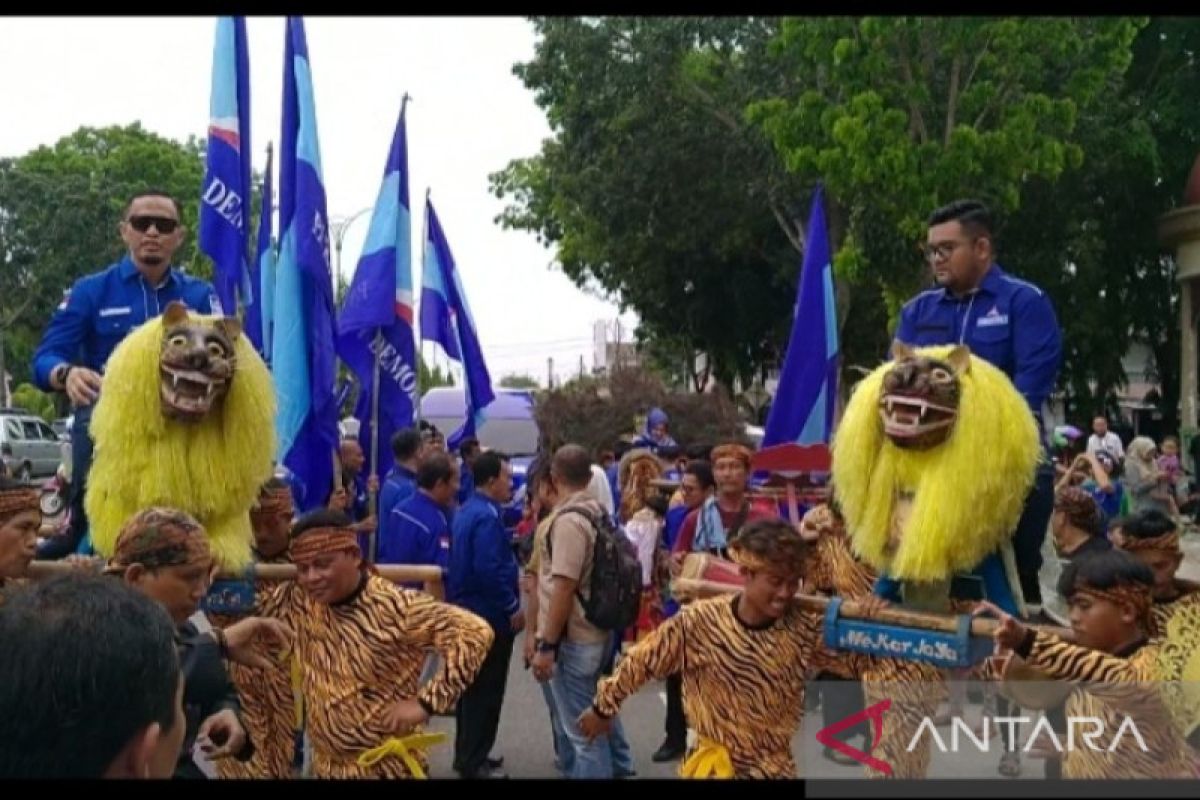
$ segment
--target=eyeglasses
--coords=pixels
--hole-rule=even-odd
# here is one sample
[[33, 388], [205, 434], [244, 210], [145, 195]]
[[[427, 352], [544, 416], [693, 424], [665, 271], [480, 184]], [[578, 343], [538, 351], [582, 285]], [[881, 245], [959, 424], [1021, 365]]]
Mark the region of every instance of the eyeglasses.
[[174, 232], [179, 225], [179, 220], [171, 218], [154, 216], [135, 216], [129, 218], [128, 222], [138, 233], [145, 233], [149, 230], [151, 226], [155, 227], [159, 233], [166, 234], [170, 234]]
[[932, 263], [940, 263], [948, 260], [958, 247], [968, 244], [968, 242], [960, 241], [951, 241], [949, 242], [943, 242], [936, 245], [927, 245], [920, 248], [925, 260]]

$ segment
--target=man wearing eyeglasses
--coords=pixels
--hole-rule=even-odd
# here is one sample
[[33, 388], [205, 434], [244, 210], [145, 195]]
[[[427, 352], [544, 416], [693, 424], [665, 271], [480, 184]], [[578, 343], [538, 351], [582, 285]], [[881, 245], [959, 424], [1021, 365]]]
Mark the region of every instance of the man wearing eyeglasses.
[[41, 390], [66, 392], [75, 410], [72, 432], [72, 470], [73, 480], [70, 530], [67, 535], [50, 539], [39, 551], [38, 558], [58, 558], [73, 552], [88, 529], [82, 500], [92, 457], [92, 442], [89, 432], [92, 410], [101, 390], [103, 367], [112, 352], [131, 330], [163, 312], [171, 301], [180, 301], [196, 313], [223, 313], [211, 285], [171, 266], [171, 260], [182, 243], [187, 230], [181, 225], [179, 202], [164, 192], [149, 190], [134, 195], [125, 208], [118, 230], [129, 251], [120, 261], [76, 281], [54, 314], [33, 357], [34, 379]]
[[[1028, 402], [1045, 440], [1042, 408], [1054, 388], [1062, 357], [1061, 331], [1050, 299], [1039, 287], [1005, 273], [996, 262], [990, 210], [979, 201], [958, 200], [931, 213], [924, 253], [937, 286], [914, 297], [903, 307], [894, 340], [916, 346], [962, 344], [1006, 373]], [[1042, 560], [1040, 551], [1053, 509], [1054, 463], [1047, 457], [1039, 468], [1012, 543], [1023, 594], [1032, 614], [1042, 602], [1038, 574]]]

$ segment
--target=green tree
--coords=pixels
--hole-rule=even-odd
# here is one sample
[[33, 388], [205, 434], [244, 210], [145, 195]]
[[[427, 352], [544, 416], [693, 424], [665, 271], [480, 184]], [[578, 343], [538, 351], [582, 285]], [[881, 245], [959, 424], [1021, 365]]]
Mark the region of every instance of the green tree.
[[[16, 159], [0, 159], [0, 369], [10, 342], [30, 338], [35, 342], [55, 306], [76, 279], [118, 259], [125, 249], [116, 229], [126, 202], [137, 191], [155, 187], [179, 198], [188, 235], [175, 259], [189, 271], [207, 277], [212, 268], [195, 246], [199, 196], [204, 167], [204, 142], [193, 137], [183, 144], [153, 134], [136, 123], [124, 127], [82, 128], [50, 146], [42, 146]], [[8, 360], [7, 366], [18, 382], [30, 380], [28, 359]]]
[[1019, 208], [1023, 189], [1033, 179], [1053, 183], [1067, 170], [1081, 166], [1085, 154], [1077, 134], [1078, 119], [1102, 106], [1119, 84], [1131, 60], [1131, 42], [1144, 22], [1123, 18], [788, 18], [770, 48], [780, 70], [809, 78], [801, 91], [750, 104], [746, 115], [768, 135], [789, 170], [809, 180], [823, 180], [846, 225], [835, 259], [835, 270], [855, 286], [883, 296], [891, 319], [927, 276], [914, 247], [923, 239], [929, 210], [960, 196], [979, 197], [1003, 216]]
[[26, 410], [32, 414], [40, 417], [48, 422], [52, 422], [57, 416], [56, 404], [53, 397], [41, 391], [31, 384], [23, 382], [12, 391], [12, 405]]
[[514, 389], [538, 389], [540, 386], [536, 380], [527, 374], [509, 374], [502, 377], [499, 382], [499, 387]]
[[790, 236], [796, 191], [765, 139], [740, 116], [750, 94], [776, 85], [764, 63], [765, 45], [777, 26], [774, 21], [740, 18], [538, 18], [533, 21], [540, 37], [533, 60], [514, 68], [544, 110], [555, 134], [535, 157], [515, 161], [491, 177], [494, 192], [511, 203], [498, 220], [507, 227], [533, 231], [556, 250], [558, 264], [577, 285], [610, 297], [638, 312], [642, 339], [671, 339], [678, 353], [706, 351], [720, 380], [751, 376], [757, 364], [774, 361], [786, 335], [797, 270], [797, 251]]
[[1164, 433], [1177, 430], [1179, 390], [1179, 296], [1172, 260], [1161, 252], [1156, 233], [1158, 217], [1179, 204], [1186, 178], [1200, 148], [1200, 63], [1200, 20], [1189, 18], [1156, 18], [1140, 31], [1132, 46], [1133, 60], [1121, 85], [1093, 113], [1081, 116], [1076, 134], [1086, 154], [1082, 168], [1067, 170], [1058, 181], [1032, 180], [1023, 190], [1021, 207], [1011, 216], [1001, 239], [1002, 253], [1053, 296], [1064, 331], [1063, 387], [1069, 417], [1084, 421], [1096, 413], [1116, 411], [1116, 393], [1127, 381], [1120, 359], [1136, 341], [1148, 345], [1154, 355], [1150, 374], [1133, 378], [1160, 383]]
[[429, 389], [444, 386], [455, 386], [453, 376], [448, 368], [444, 370], [436, 364], [431, 370], [422, 355], [418, 353], [419, 371], [419, 390], [422, 395]]

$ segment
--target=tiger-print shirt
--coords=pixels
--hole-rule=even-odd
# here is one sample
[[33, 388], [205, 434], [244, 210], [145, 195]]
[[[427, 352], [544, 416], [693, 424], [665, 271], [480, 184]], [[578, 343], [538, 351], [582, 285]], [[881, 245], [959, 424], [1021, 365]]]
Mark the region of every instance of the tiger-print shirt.
[[791, 778], [797, 776], [790, 743], [803, 713], [806, 672], [821, 634], [821, 616], [792, 605], [783, 617], [764, 628], [752, 629], [736, 617], [735, 608], [740, 596], [718, 597], [692, 602], [624, 655], [612, 676], [599, 682], [594, 705], [604, 715], [616, 714], [621, 703], [649, 680], [681, 673], [684, 710], [689, 723], [700, 736], [723, 746], [729, 751], [736, 778]]
[[806, 583], [818, 591], [848, 598], [871, 594], [877, 575], [872, 568], [855, 558], [848, 539], [843, 533], [825, 532], [818, 539], [807, 566]]
[[[260, 778], [287, 779], [293, 777], [296, 717], [295, 702], [289, 663], [277, 664], [269, 670], [250, 667], [234, 662], [226, 661], [229, 676], [237, 691], [242, 709], [241, 717], [248, 735], [255, 746], [255, 752], [249, 760], [242, 762], [235, 759], [220, 759], [215, 765], [220, 778]], [[211, 614], [207, 617], [213, 626], [224, 629], [251, 615]], [[262, 598], [281, 582], [257, 578], [255, 582], [255, 600]], [[271, 564], [291, 564], [286, 554], [271, 558], [262, 558], [255, 552], [256, 563]]]
[[1180, 595], [1172, 600], [1164, 602], [1154, 602], [1151, 607], [1151, 612], [1157, 636], [1165, 635], [1170, 621], [1180, 609], [1184, 609], [1196, 604], [1200, 604], [1200, 591], [1189, 587], [1183, 590]]
[[[261, 613], [283, 620], [293, 631], [307, 713], [306, 727], [313, 746], [312, 775], [324, 778], [409, 777], [402, 759], [392, 755], [369, 767], [359, 767], [357, 757], [395, 734], [382, 721], [387, 710], [399, 700], [416, 698], [436, 713], [446, 713], [475, 677], [492, 643], [493, 631], [484, 620], [465, 610], [437, 601], [423, 592], [400, 588], [371, 573], [352, 597], [334, 606], [315, 602], [294, 582], [283, 583], [262, 600]], [[418, 685], [429, 647], [441, 655], [440, 671], [423, 687]], [[423, 753], [417, 757], [428, 768]]]
[[[939, 702], [948, 695], [943, 671], [932, 665], [920, 662], [827, 649], [822, 641], [815, 660], [821, 669], [847, 679], [860, 679], [863, 685], [866, 706], [872, 705], [883, 700], [892, 700], [891, 710], [883, 717], [883, 734], [876, 755], [891, 765], [893, 777], [903, 779], [925, 778], [931, 754], [928, 742], [923, 742], [910, 752], [907, 747], [925, 717], [935, 715]], [[872, 568], [855, 557], [845, 532], [829, 531], [822, 533], [810, 558], [805, 582], [816, 590], [849, 599], [872, 594], [877, 575]], [[864, 767], [867, 776], [873, 778], [887, 777], [868, 767]]]
[[1151, 611], [1155, 626], [1155, 637], [1152, 641], [1160, 647], [1156, 674], [1163, 683], [1164, 695], [1181, 735], [1188, 737], [1200, 728], [1200, 684], [1192, 675], [1199, 658], [1196, 653], [1200, 646], [1200, 591], [1188, 586], [1182, 594], [1171, 601], [1153, 604]]
[[[1145, 644], [1127, 657], [1116, 656], [1071, 644], [1040, 630], [1034, 635], [1027, 659], [1030, 665], [1055, 679], [1088, 683], [1073, 690], [1067, 699], [1065, 709], [1067, 717], [1093, 717], [1103, 720], [1104, 734], [1094, 751], [1076, 738], [1075, 747], [1063, 754], [1062, 773], [1064, 778], [1091, 779], [1196, 778], [1187, 746], [1175, 727], [1155, 681], [1154, 666], [1158, 651], [1157, 644]], [[1128, 729], [1114, 742], [1115, 735], [1127, 716], [1132, 720], [1149, 752], [1144, 752]], [[1117, 745], [1113, 752], [1108, 751], [1111, 742]]]

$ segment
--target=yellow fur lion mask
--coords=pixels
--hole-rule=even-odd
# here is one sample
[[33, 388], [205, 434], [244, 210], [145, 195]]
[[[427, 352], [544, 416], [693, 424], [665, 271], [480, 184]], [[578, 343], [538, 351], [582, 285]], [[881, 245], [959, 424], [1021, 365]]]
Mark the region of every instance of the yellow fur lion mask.
[[[938, 581], [974, 568], [1013, 535], [1041, 453], [1036, 422], [1026, 402], [1003, 372], [979, 357], [970, 354], [967, 369], [958, 371], [959, 401], [957, 418], [945, 442], [926, 450], [901, 449], [886, 436], [879, 410], [885, 376], [896, 362], [881, 365], [856, 386], [834, 437], [832, 479], [856, 553], [873, 567], [897, 579], [918, 582]], [[894, 554], [887, 551], [897, 492], [913, 492], [912, 507]], [[943, 346], [913, 349], [914, 355], [946, 362], [955, 347]]]
[[[239, 570], [250, 564], [252, 536], [248, 514], [262, 485], [273, 473], [275, 396], [270, 372], [244, 335], [232, 336], [236, 365], [226, 396], [200, 422], [186, 423], [166, 418], [160, 397], [160, 361], [164, 332], [164, 318], [158, 316], [132, 331], [111, 355], [105, 370], [103, 388], [89, 428], [95, 444], [95, 457], [89, 473], [85, 502], [94, 548], [106, 558], [112, 554], [121, 525], [136, 512], [151, 506], [166, 506], [190, 512], [205, 527], [214, 557], [226, 568]], [[220, 318], [187, 313], [190, 324], [212, 326]]]

